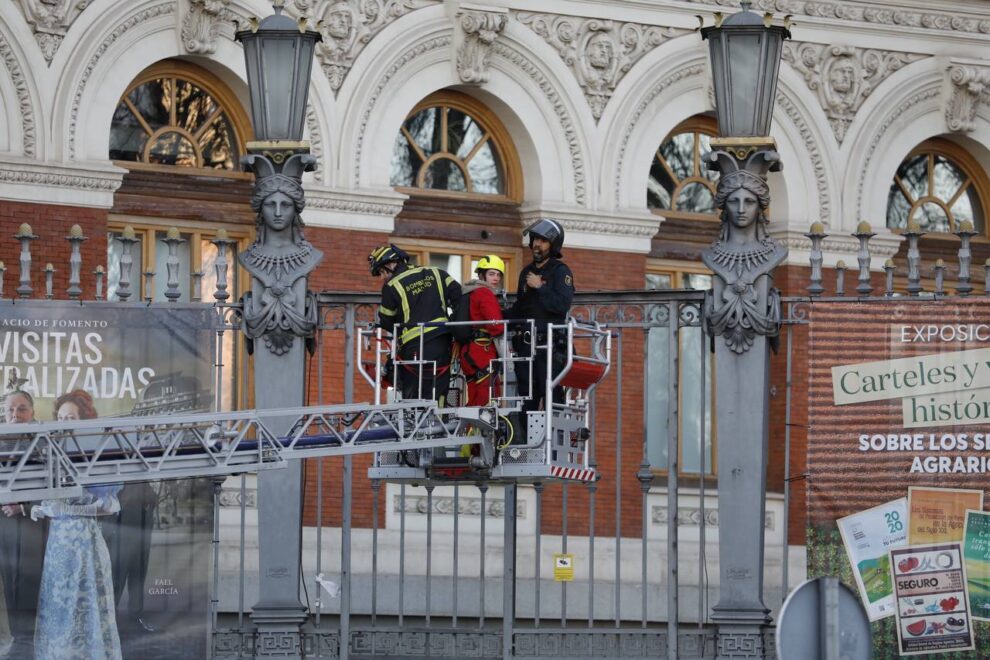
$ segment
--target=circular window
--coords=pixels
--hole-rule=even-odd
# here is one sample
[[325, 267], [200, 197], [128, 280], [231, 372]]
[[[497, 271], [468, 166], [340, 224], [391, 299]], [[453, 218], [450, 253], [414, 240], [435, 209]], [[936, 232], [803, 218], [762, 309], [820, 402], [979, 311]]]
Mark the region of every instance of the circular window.
[[111, 128], [109, 158], [116, 160], [193, 168], [236, 169], [242, 143], [230, 114], [215, 94], [198, 81], [192, 81], [178, 74], [158, 76], [138, 82], [123, 96], [114, 113]]
[[888, 194], [887, 227], [894, 229], [905, 229], [910, 221], [917, 222], [923, 232], [955, 232], [963, 221], [972, 223], [974, 230], [981, 233], [985, 231], [985, 218], [986, 182], [978, 163], [956, 144], [942, 140], [932, 140], [923, 144], [909, 155], [898, 168]]

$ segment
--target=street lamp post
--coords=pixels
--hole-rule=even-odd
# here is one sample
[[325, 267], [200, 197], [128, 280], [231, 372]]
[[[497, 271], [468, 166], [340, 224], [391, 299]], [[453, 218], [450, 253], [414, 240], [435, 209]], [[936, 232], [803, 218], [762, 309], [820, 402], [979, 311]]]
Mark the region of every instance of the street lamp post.
[[772, 25], [772, 16], [750, 12], [751, 1], [742, 0], [742, 10], [724, 19], [716, 14], [716, 25], [700, 31], [709, 44], [720, 137], [712, 140], [709, 167], [720, 172], [715, 201], [721, 212], [720, 235], [701, 257], [714, 274], [713, 287], [706, 303], [705, 315], [710, 334], [715, 338], [716, 412], [720, 438], [718, 457], [719, 493], [720, 577], [719, 599], [711, 614], [718, 626], [718, 658], [765, 657], [764, 628], [772, 620], [763, 599], [763, 573], [770, 350], [777, 346], [780, 324], [779, 292], [772, 286], [773, 269], [786, 259], [787, 249], [768, 236], [766, 211], [770, 201], [767, 173], [781, 168], [774, 140], [769, 135], [782, 43], [790, 35], [786, 26]]
[[[250, 29], [238, 31], [235, 36], [244, 46], [254, 136], [240, 165], [256, 175], [250, 204], [257, 215], [255, 240], [237, 259], [251, 275], [251, 288], [242, 299], [241, 320], [249, 351], [254, 355], [254, 391], [256, 408], [292, 408], [304, 405], [305, 350], [311, 349], [317, 325], [316, 300], [308, 288], [308, 276], [323, 257], [303, 236], [301, 213], [306, 203], [301, 180], [303, 173], [314, 169], [317, 162], [302, 139], [314, 49], [320, 33], [308, 30], [306, 18], [295, 20], [282, 14], [283, 0], [277, 0], [274, 14], [260, 21], [253, 18]], [[265, 471], [258, 475], [259, 579], [260, 600], [253, 606], [251, 615], [256, 627], [255, 657], [302, 658], [304, 651], [300, 631], [308, 613], [299, 596], [301, 561], [302, 464], [298, 460], [283, 470]], [[291, 416], [273, 423], [270, 430], [279, 435], [286, 433], [293, 420]]]

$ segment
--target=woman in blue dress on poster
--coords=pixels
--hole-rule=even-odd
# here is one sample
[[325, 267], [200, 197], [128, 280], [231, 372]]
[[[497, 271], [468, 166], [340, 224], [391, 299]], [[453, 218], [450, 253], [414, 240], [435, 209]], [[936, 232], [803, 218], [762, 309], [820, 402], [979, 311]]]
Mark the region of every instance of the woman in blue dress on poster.
[[[40, 590], [35, 636], [35, 656], [37, 660], [120, 660], [122, 655], [116, 620], [110, 556], [96, 516], [117, 514], [120, 507], [117, 497], [121, 485], [87, 487], [81, 497], [45, 501], [31, 508], [31, 519], [50, 518], [49, 531]], [[60, 421], [76, 419], [91, 419], [97, 416], [90, 395], [81, 389], [60, 396], [55, 403], [56, 418]]]

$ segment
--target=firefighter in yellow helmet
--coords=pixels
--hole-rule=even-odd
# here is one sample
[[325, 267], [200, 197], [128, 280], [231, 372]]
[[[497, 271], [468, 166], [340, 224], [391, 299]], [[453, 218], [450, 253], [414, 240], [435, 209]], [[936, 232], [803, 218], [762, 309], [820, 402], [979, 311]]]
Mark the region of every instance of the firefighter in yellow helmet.
[[457, 309], [461, 296], [461, 286], [443, 269], [410, 265], [408, 254], [392, 244], [378, 247], [368, 258], [371, 275], [384, 279], [378, 316], [380, 326], [391, 332], [398, 345], [397, 356], [404, 361], [421, 360], [425, 364], [407, 364], [396, 370], [397, 385], [404, 399], [422, 399], [435, 398], [442, 407], [448, 390], [452, 355], [452, 337], [445, 323], [451, 318], [448, 309]]
[[[461, 344], [460, 361], [461, 370], [467, 381], [467, 406], [487, 406], [491, 399], [501, 396], [501, 386], [497, 371], [492, 372], [491, 365], [498, 355], [495, 339], [504, 332], [504, 324], [493, 323], [484, 325], [471, 325], [468, 336], [459, 338]], [[477, 278], [462, 287], [462, 292], [468, 296], [469, 321], [501, 321], [503, 317], [495, 292], [502, 289], [505, 276], [505, 263], [498, 255], [488, 255], [480, 259], [475, 270]]]

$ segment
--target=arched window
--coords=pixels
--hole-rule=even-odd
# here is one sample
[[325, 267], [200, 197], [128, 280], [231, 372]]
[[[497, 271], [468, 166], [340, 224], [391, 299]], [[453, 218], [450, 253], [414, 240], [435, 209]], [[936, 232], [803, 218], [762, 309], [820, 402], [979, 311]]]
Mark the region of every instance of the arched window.
[[959, 224], [965, 221], [971, 222], [976, 232], [984, 233], [986, 229], [985, 221], [990, 193], [986, 175], [977, 161], [959, 145], [944, 139], [932, 139], [923, 143], [908, 155], [897, 170], [888, 195], [887, 226], [893, 229], [905, 229], [910, 221], [916, 221], [923, 232], [948, 232], [957, 230]]
[[647, 191], [647, 204], [649, 208], [683, 215], [687, 217], [705, 217], [715, 219], [714, 197], [718, 173], [707, 169], [703, 160], [706, 154], [710, 152], [710, 140], [717, 132], [715, 122], [708, 117], [698, 116], [690, 119], [680, 125], [664, 139], [653, 159]]
[[184, 167], [235, 170], [247, 136], [248, 121], [239, 103], [221, 81], [205, 71], [179, 62], [166, 61], [149, 68], [136, 79], [120, 100], [112, 118], [109, 157], [114, 160]]
[[515, 200], [521, 199], [521, 184], [517, 157], [512, 147], [508, 134], [495, 117], [484, 105], [467, 95], [446, 91], [432, 95], [416, 106], [408, 116], [396, 138], [391, 163], [391, 185], [411, 191], [424, 192], [460, 193], [475, 196], [498, 196]]

